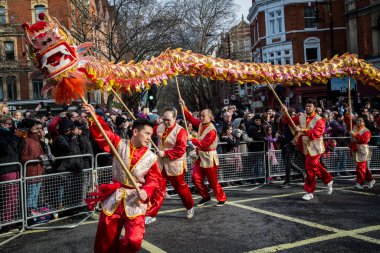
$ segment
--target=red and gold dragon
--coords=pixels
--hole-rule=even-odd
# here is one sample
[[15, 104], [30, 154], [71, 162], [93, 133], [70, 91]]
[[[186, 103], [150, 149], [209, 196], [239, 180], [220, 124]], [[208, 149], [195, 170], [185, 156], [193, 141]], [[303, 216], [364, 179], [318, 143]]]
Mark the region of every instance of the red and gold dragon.
[[203, 55], [180, 49], [167, 50], [156, 57], [152, 57], [149, 61], [123, 63], [115, 64], [97, 60], [93, 57], [84, 55], [93, 43], [86, 43], [76, 46], [69, 32], [55, 19], [41, 13], [39, 17], [40, 21], [30, 25], [24, 22], [23, 27], [26, 34], [26, 43], [29, 56], [35, 63], [37, 70], [32, 76], [42, 75], [47, 82], [43, 89], [44, 92], [53, 88], [53, 95], [57, 103], [69, 103], [84, 94], [87, 89], [119, 89], [140, 91], [153, 84], [166, 84], [167, 80], [177, 75], [200, 76], [214, 80], [223, 80], [231, 82], [264, 84], [269, 83], [289, 85], [310, 85], [320, 83], [326, 83], [329, 79], [337, 77], [351, 76], [361, 83], [373, 86], [380, 90], [380, 71], [355, 55], [347, 53], [343, 55], [310, 64], [282, 65], [272, 65], [268, 63], [245, 63]]

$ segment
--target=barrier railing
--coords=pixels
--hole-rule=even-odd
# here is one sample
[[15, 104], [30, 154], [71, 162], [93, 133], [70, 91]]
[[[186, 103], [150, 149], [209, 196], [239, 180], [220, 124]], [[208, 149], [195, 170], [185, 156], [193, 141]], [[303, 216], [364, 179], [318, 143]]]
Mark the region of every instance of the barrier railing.
[[77, 168], [80, 170], [73, 172], [68, 172], [73, 168], [68, 168], [62, 167], [62, 170], [67, 170], [69, 171], [37, 176], [31, 176], [27, 177], [27, 170], [28, 166], [41, 162], [38, 160], [33, 160], [27, 161], [24, 165], [24, 187], [25, 199], [24, 203], [25, 223], [26, 228], [32, 229], [34, 228], [43, 229], [70, 228], [76, 227], [93, 215], [92, 212], [86, 212], [88, 215], [76, 223], [72, 224], [55, 225], [43, 226], [42, 224], [49, 222], [54, 215], [70, 211], [77, 209], [77, 213], [84, 214], [78, 209], [86, 207], [84, 200], [94, 188], [93, 177], [93, 156], [89, 154], [77, 155], [61, 157], [56, 157], [56, 162], [68, 160], [88, 158], [90, 161], [90, 168]]
[[[108, 153], [99, 153], [94, 157], [90, 155], [82, 155], [62, 157], [56, 157], [57, 161], [88, 158], [91, 162], [89, 168], [82, 169], [79, 173], [73, 172], [62, 172], [30, 177], [26, 176], [26, 168], [34, 163], [40, 163], [39, 159], [28, 161], [23, 166], [19, 163], [0, 164], [0, 168], [7, 166], [16, 166], [17, 170], [13, 178], [1, 177], [0, 186], [1, 213], [0, 220], [0, 228], [19, 223], [22, 229], [16, 234], [0, 243], [2, 245], [20, 235], [26, 228], [31, 229], [35, 228], [42, 229], [71, 228], [76, 227], [91, 216], [93, 212], [85, 212], [86, 217], [74, 224], [54, 226], [55, 220], [49, 220], [53, 215], [85, 207], [84, 199], [95, 189], [95, 184], [108, 183], [112, 181], [112, 156]], [[228, 182], [266, 178], [272, 176], [285, 176], [285, 171], [280, 149], [271, 151], [219, 154], [220, 163], [218, 173], [218, 178], [221, 183]], [[321, 159], [329, 172], [354, 172], [356, 165], [347, 147], [335, 147], [334, 149], [323, 154]], [[371, 146], [371, 159], [368, 163], [370, 170], [380, 170], [380, 147]], [[191, 178], [192, 174], [193, 160], [188, 158], [188, 170], [185, 175], [185, 179], [189, 186], [193, 186]], [[296, 152], [292, 159], [300, 168], [304, 168], [304, 161], [301, 153]], [[44, 218], [47, 226], [42, 226]], [[170, 184], [167, 190], [172, 190]], [[30, 224], [36, 222], [40, 224]]]
[[6, 163], [0, 164], [0, 170], [2, 170], [6, 167], [13, 167], [11, 172], [2, 173], [0, 177], [0, 219], [0, 227], [2, 230], [7, 227], [11, 225], [19, 225], [20, 229], [17, 233], [10, 234], [4, 233], [0, 236], [7, 238], [0, 243], [0, 246], [16, 238], [21, 235], [25, 228], [24, 223], [23, 200], [22, 176], [22, 165], [17, 162], [13, 163]]
[[[349, 172], [355, 172], [356, 168], [356, 162], [354, 158], [350, 155], [350, 149], [347, 147], [335, 147], [332, 151], [327, 151], [321, 155], [321, 160], [328, 172], [334, 173], [338, 173], [343, 175]], [[269, 172], [269, 177], [280, 176], [285, 176], [285, 171], [283, 159], [281, 154], [281, 150], [274, 150], [272, 151], [268, 151], [267, 153]], [[371, 171], [380, 170], [380, 147], [370, 146], [370, 158], [368, 162], [368, 166]], [[292, 158], [292, 162], [302, 169], [304, 169], [304, 157], [300, 152], [296, 152]]]

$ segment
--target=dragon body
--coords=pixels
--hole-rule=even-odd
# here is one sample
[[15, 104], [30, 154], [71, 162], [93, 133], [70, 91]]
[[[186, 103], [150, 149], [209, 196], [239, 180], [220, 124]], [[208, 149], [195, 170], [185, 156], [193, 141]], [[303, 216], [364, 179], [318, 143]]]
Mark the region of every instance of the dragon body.
[[175, 49], [167, 50], [156, 57], [137, 63], [133, 62], [116, 64], [98, 60], [92, 57], [83, 56], [92, 44], [86, 43], [76, 46], [67, 30], [62, 27], [56, 20], [42, 14], [39, 22], [32, 25], [26, 24], [22, 25], [26, 32], [26, 43], [30, 57], [34, 60], [37, 70], [34, 75], [41, 75], [48, 81], [42, 91], [46, 91], [52, 88], [54, 97], [57, 103], [69, 103], [84, 94], [86, 90], [96, 89], [108, 90], [112, 88], [119, 90], [134, 91], [140, 91], [145, 88], [149, 88], [153, 84], [166, 84], [167, 80], [177, 75], [198, 76], [215, 80], [222, 80], [230, 82], [264, 84], [271, 83], [289, 85], [311, 85], [321, 83], [326, 84], [330, 78], [341, 78], [345, 76], [351, 76], [363, 84], [370, 85], [380, 90], [380, 71], [375, 67], [354, 55], [348, 53], [318, 62], [292, 65], [274, 65], [267, 63], [246, 63], [194, 53], [189, 50]]

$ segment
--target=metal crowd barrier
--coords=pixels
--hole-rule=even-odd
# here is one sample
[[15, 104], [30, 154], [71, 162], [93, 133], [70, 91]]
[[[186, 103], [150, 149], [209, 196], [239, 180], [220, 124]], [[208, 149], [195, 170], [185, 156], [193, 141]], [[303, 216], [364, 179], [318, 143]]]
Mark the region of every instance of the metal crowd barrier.
[[[21, 224], [21, 230], [16, 234], [0, 243], [2, 245], [20, 235], [26, 228], [31, 229], [36, 228], [41, 229], [74, 228], [89, 218], [94, 212], [85, 212], [86, 217], [74, 224], [53, 225], [58, 220], [51, 218], [56, 214], [86, 207], [84, 200], [88, 195], [98, 185], [112, 182], [112, 156], [108, 153], [99, 153], [94, 158], [91, 154], [62, 157], [57, 157], [56, 160], [86, 158], [90, 159], [90, 167], [84, 169], [80, 172], [63, 172], [30, 177], [26, 177], [26, 170], [27, 166], [41, 161], [37, 160], [27, 161], [23, 166], [19, 163], [0, 164], [1, 167], [14, 165], [18, 167], [18, 177], [10, 180], [0, 181], [0, 195], [1, 205], [0, 228], [15, 224]], [[285, 175], [285, 171], [281, 153], [281, 150], [272, 150], [268, 151], [219, 154], [219, 163], [218, 178], [221, 183], [257, 179]], [[348, 147], [336, 147], [322, 155], [322, 161], [329, 172], [354, 172], [356, 165], [354, 160], [350, 155]], [[380, 170], [380, 148], [376, 146], [371, 146], [371, 159], [368, 163], [370, 170]], [[185, 180], [189, 186], [193, 186], [192, 179], [193, 161], [189, 156], [187, 161], [188, 169], [185, 175]], [[300, 168], [304, 168], [304, 161], [302, 153], [296, 152], [292, 159]], [[173, 189], [168, 182], [168, 191]], [[42, 226], [45, 218], [46, 226]], [[7, 235], [3, 233], [0, 237]], [[36, 222], [40, 224], [31, 224]]]
[[[23, 204], [25, 216], [25, 227], [29, 229], [45, 229], [72, 228], [76, 227], [92, 216], [93, 212], [80, 212], [82, 207], [84, 210], [86, 206], [84, 199], [88, 197], [88, 193], [94, 190], [94, 184], [93, 171], [94, 167], [93, 156], [88, 153], [83, 155], [78, 155], [61, 157], [57, 157], [55, 162], [60, 161], [86, 158], [90, 159], [90, 167], [76, 172], [64, 172], [27, 177], [27, 166], [41, 162], [38, 160], [33, 160], [27, 161], [24, 165], [24, 185], [25, 200]], [[87, 214], [85, 217], [74, 224], [66, 224], [70, 222], [64, 222], [60, 225], [51, 225], [58, 220], [53, 220], [53, 217], [64, 212], [71, 212], [78, 214]], [[48, 226], [43, 226], [44, 222], [49, 223]], [[66, 219], [71, 216], [67, 216], [62, 219]], [[70, 168], [63, 168], [68, 170]]]
[[[321, 156], [321, 160], [328, 172], [333, 173], [344, 175], [349, 172], [349, 173], [356, 172], [356, 162], [354, 158], [350, 155], [350, 149], [347, 147], [336, 147], [331, 151], [327, 151]], [[280, 177], [285, 176], [285, 171], [284, 164], [281, 153], [281, 150], [274, 150], [272, 151], [268, 151], [267, 154], [269, 173], [268, 177]], [[376, 146], [370, 146], [370, 158], [368, 162], [368, 166], [371, 171], [375, 171], [380, 170], [380, 148]], [[304, 158], [302, 154], [297, 151], [292, 158], [292, 162], [302, 169], [304, 169]]]
[[0, 246], [20, 236], [25, 229], [24, 222], [23, 202], [22, 185], [22, 164], [15, 162], [11, 163], [6, 163], [0, 164], [0, 170], [5, 167], [12, 166], [18, 167], [16, 171], [7, 173], [3, 173], [0, 179], [0, 228], [2, 229], [12, 225], [20, 225], [20, 230], [16, 233], [4, 233], [0, 235], [1, 238], [8, 238], [0, 243]]

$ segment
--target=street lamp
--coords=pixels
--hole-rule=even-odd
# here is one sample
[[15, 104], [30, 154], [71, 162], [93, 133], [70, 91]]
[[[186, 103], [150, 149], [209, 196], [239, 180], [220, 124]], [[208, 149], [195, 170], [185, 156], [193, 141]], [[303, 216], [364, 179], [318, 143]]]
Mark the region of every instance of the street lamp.
[[330, 41], [330, 57], [332, 58], [334, 55], [334, 33], [333, 29], [334, 25], [332, 14], [332, 0], [328, 0], [328, 2], [319, 2], [318, 4], [318, 0], [316, 0], [316, 9], [314, 23], [315, 24], [318, 26], [316, 27], [320, 26], [321, 22], [321, 18], [320, 18], [318, 6], [320, 4], [328, 4], [329, 6], [329, 23]]

